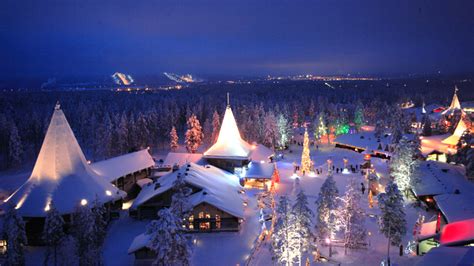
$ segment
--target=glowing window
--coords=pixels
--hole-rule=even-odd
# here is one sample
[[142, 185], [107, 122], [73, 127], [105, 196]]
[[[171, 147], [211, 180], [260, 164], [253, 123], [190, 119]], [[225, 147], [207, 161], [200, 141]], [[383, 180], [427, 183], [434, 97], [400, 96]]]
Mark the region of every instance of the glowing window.
[[215, 216], [216, 222], [216, 228], [219, 229], [221, 228], [221, 219], [220, 215], [216, 214]]

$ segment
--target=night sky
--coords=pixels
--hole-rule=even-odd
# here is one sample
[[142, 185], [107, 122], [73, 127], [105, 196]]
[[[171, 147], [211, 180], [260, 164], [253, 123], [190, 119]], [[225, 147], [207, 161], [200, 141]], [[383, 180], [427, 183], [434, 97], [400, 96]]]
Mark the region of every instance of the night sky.
[[344, 1], [340, 0], [278, 1], [241, 0], [191, 1], [77, 1], [69, 0], [47, 1], [2, 1], [0, 12], [0, 78], [15, 77], [89, 75], [108, 75], [116, 71], [139, 75], [160, 73], [164, 71], [208, 75], [214, 74], [251, 75], [306, 73], [323, 74], [351, 74], [392, 75], [403, 73], [465, 73], [474, 71], [474, 0], [450, 0]]

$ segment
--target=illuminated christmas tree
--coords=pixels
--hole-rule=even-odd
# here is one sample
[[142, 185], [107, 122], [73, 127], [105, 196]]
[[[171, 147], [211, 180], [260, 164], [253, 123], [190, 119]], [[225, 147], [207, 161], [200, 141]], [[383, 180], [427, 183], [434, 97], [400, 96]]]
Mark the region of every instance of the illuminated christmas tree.
[[309, 140], [309, 136], [306, 128], [304, 135], [303, 146], [303, 148], [301, 160], [301, 170], [300, 168], [301, 173], [306, 174], [304, 173], [309, 173], [311, 169], [311, 161], [310, 157]]

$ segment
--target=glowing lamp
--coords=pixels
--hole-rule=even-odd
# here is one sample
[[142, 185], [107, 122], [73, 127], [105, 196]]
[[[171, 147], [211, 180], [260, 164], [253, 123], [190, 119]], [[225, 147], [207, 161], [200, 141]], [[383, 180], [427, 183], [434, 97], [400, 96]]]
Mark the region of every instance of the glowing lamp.
[[81, 205], [83, 206], [87, 205], [88, 201], [86, 199], [82, 199], [80, 202]]
[[106, 190], [106, 195], [108, 196], [112, 196], [112, 192], [110, 190]]
[[331, 243], [331, 239], [330, 238], [326, 238], [325, 241], [326, 244], [330, 244]]
[[44, 209], [45, 212], [48, 212], [50, 210], [50, 206], [48, 203]]

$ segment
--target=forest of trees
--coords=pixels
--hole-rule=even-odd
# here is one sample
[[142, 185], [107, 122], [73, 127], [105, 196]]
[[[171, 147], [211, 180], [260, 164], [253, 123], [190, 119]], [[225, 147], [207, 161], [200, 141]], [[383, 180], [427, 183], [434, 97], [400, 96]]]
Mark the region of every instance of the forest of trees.
[[215, 126], [220, 124], [217, 118], [222, 118], [226, 103], [226, 91], [231, 93], [231, 104], [242, 135], [249, 142], [256, 141], [271, 147], [281, 146], [281, 141], [287, 141], [284, 136], [277, 136], [277, 132], [305, 122], [310, 122], [311, 134], [318, 135], [326, 128], [332, 129], [336, 134], [345, 132], [348, 123], [353, 123], [356, 127], [363, 122], [373, 124], [377, 121], [390, 124], [389, 115], [395, 112], [395, 104], [410, 98], [417, 103], [432, 101], [446, 103], [453, 94], [448, 90], [452, 85], [441, 84], [444, 90], [438, 89], [429, 94], [430, 88], [422, 82], [417, 90], [405, 88], [400, 81], [389, 86], [380, 81], [339, 82], [340, 88], [330, 89], [321, 82], [288, 81], [277, 84], [270, 83], [244, 84], [203, 84], [180, 90], [158, 91], [146, 93], [132, 93], [103, 90], [93, 91], [20, 91], [0, 93], [0, 169], [16, 168], [33, 162], [39, 151], [56, 102], [59, 101], [72, 128], [88, 159], [94, 161], [133, 151], [141, 148], [150, 147], [154, 149], [170, 149], [170, 133], [174, 126], [179, 138], [179, 143], [183, 144], [188, 119], [194, 114], [199, 121], [204, 134], [202, 142], [206, 146], [210, 145], [216, 138]]

